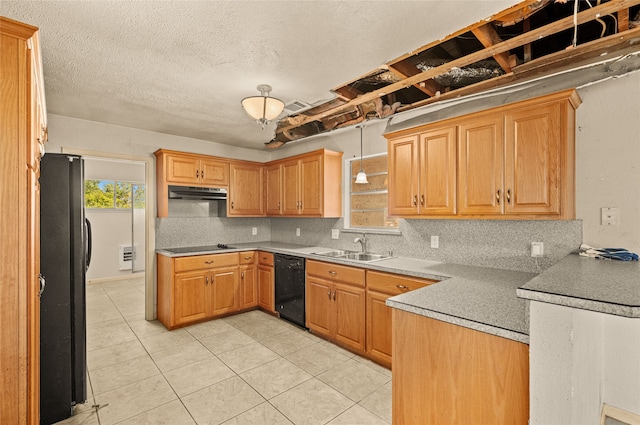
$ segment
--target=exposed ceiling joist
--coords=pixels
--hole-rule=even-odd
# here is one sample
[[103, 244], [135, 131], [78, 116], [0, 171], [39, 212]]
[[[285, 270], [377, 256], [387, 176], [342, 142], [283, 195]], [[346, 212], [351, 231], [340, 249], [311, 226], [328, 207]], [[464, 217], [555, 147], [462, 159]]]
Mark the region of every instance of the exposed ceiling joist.
[[[282, 143], [355, 123], [365, 119], [367, 113], [384, 111], [386, 115], [425, 105], [442, 99], [466, 95], [511, 83], [515, 81], [558, 71], [564, 67], [575, 66], [575, 61], [582, 61], [619, 50], [633, 48], [639, 30], [630, 29], [631, 14], [640, 14], [640, 0], [612, 0], [583, 9], [574, 15], [549, 0], [523, 2], [492, 17], [456, 32], [442, 40], [425, 45], [419, 49], [387, 63], [388, 75], [379, 70], [368, 74], [386, 78], [378, 85], [370, 84], [364, 77], [334, 90], [342, 101], [333, 103], [331, 107], [315, 107], [295, 117], [287, 117], [279, 122], [274, 141]], [[491, 71], [490, 76], [467, 80], [457, 86], [450, 86], [444, 75], [466, 71], [470, 72], [484, 66], [483, 61], [496, 61], [500, 72]], [[568, 33], [578, 29], [583, 33], [583, 27], [594, 21], [598, 23], [590, 33], [599, 32], [593, 39], [584, 36], [574, 47], [566, 38]], [[616, 23], [611, 25], [602, 18], [610, 15]], [[438, 51], [454, 57], [437, 59]], [[415, 64], [418, 59], [427, 64], [420, 68]], [[509, 28], [512, 33], [505, 31], [505, 25], [516, 25]], [[557, 13], [565, 13], [557, 18]]]

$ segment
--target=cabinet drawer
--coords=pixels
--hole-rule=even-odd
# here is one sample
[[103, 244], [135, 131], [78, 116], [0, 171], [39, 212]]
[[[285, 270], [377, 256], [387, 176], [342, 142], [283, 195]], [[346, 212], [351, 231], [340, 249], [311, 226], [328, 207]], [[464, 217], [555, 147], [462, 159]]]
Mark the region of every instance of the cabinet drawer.
[[365, 283], [365, 270], [359, 268], [308, 260], [306, 264], [306, 270], [309, 275], [313, 275], [321, 278], [344, 282], [364, 287]]
[[215, 254], [195, 256], [183, 257], [175, 258], [175, 272], [180, 272], [192, 270], [196, 270], [238, 265], [238, 253], [219, 254]]
[[367, 271], [367, 288], [370, 290], [376, 291], [391, 295], [395, 295], [421, 288], [428, 285], [438, 282], [437, 280], [414, 278], [386, 273]]
[[271, 253], [259, 251], [258, 255], [259, 257], [259, 264], [262, 265], [273, 266], [274, 264], [274, 255]]
[[239, 253], [239, 264], [242, 265], [252, 264], [255, 263], [256, 253], [256, 251], [245, 251]]

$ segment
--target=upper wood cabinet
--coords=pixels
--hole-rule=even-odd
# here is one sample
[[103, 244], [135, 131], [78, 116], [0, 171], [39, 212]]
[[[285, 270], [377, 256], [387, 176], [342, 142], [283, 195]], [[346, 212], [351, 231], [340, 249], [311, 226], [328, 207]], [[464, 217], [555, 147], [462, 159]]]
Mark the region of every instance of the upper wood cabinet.
[[406, 216], [417, 215], [452, 214], [456, 213], [456, 131], [452, 126], [426, 131], [416, 135], [411, 135], [388, 140], [389, 182], [389, 214]]
[[212, 157], [160, 149], [155, 152], [156, 160], [156, 183], [157, 217], [168, 217], [168, 186], [173, 185], [228, 188], [229, 184], [229, 160], [222, 158]]
[[267, 215], [338, 217], [342, 216], [342, 153], [323, 149], [282, 160], [267, 163]]
[[231, 217], [238, 216], [282, 216], [342, 217], [342, 153], [322, 149], [308, 153], [264, 164], [255, 162], [231, 160], [201, 155], [184, 153], [160, 149], [156, 151], [157, 201], [157, 217], [168, 217], [168, 186], [175, 185], [209, 187], [228, 187], [227, 215]]
[[8, 19], [0, 16], [0, 157], [2, 161], [0, 168], [0, 197], [3, 207], [0, 211], [0, 243], [2, 279], [0, 286], [1, 305], [0, 310], [0, 359], [1, 371], [0, 424], [40, 424], [40, 280], [40, 188], [39, 183], [41, 150], [46, 140], [46, 113], [38, 28]]
[[165, 160], [165, 178], [168, 183], [187, 185], [225, 187], [229, 185], [229, 162], [222, 160], [216, 160], [181, 154], [167, 154]]
[[227, 216], [262, 216], [265, 214], [264, 191], [264, 166], [258, 163], [242, 162], [231, 162], [230, 167], [230, 180], [227, 205]]
[[280, 163], [277, 163], [266, 166], [265, 170], [266, 178], [266, 188], [265, 192], [266, 212], [267, 215], [278, 215], [282, 214], [282, 181], [283, 165]]
[[538, 98], [387, 135], [389, 147], [389, 209], [391, 214], [402, 216], [431, 216], [445, 218], [571, 219], [575, 218], [575, 110], [581, 102], [576, 90], [567, 90]]

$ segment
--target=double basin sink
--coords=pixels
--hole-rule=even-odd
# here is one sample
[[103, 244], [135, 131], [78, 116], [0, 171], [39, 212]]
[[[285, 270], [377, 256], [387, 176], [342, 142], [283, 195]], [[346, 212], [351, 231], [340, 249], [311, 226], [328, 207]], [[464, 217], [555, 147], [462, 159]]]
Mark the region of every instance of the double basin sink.
[[329, 250], [331, 251], [326, 251], [314, 253], [317, 255], [334, 258], [338, 258], [363, 262], [368, 262], [392, 258], [392, 256], [362, 252], [343, 250]]

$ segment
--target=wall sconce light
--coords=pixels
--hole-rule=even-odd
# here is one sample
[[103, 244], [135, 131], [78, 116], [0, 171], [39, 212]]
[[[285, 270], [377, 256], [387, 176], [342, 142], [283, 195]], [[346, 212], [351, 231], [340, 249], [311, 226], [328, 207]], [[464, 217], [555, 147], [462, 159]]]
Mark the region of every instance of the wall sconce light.
[[244, 98], [241, 103], [247, 114], [253, 118], [263, 129], [274, 119], [278, 117], [284, 108], [284, 102], [276, 98], [270, 97], [269, 94], [273, 88], [269, 85], [264, 84], [257, 86], [257, 90], [260, 91], [260, 96], [255, 96]]

